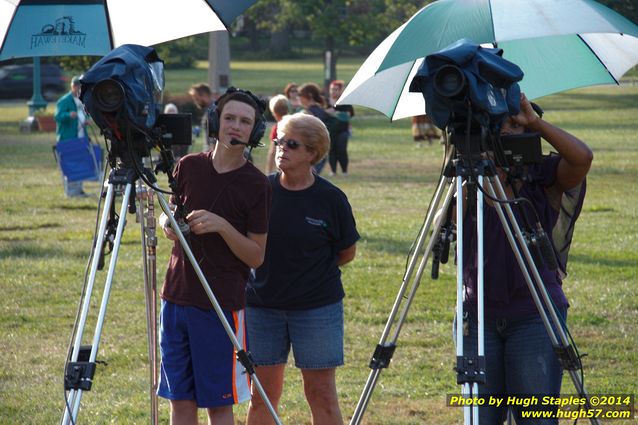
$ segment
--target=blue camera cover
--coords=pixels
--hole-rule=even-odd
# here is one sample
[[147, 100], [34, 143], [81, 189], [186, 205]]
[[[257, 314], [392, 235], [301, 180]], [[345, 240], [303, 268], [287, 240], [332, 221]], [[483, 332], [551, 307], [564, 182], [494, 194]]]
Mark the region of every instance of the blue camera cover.
[[459, 99], [451, 99], [441, 95], [434, 88], [434, 77], [436, 73], [442, 66], [451, 65], [458, 67], [464, 74], [466, 82], [465, 93], [466, 99], [470, 100], [474, 115], [481, 125], [486, 126], [493, 130], [499, 125], [506, 116], [519, 114], [520, 110], [520, 89], [517, 82], [523, 79], [523, 72], [517, 65], [502, 58], [503, 49], [484, 48], [469, 40], [462, 39], [442, 50], [426, 57], [410, 85], [410, 92], [422, 92], [426, 102], [426, 113], [430, 116], [437, 127], [444, 128], [449, 125], [454, 118], [453, 110]]
[[109, 78], [121, 84], [124, 90], [124, 102], [123, 111], [125, 115], [123, 118], [131, 123], [138, 129], [146, 131], [152, 129], [160, 113], [164, 86], [164, 77], [163, 62], [152, 48], [137, 45], [127, 44], [116, 48], [97, 62], [81, 78], [82, 87], [81, 98], [89, 113], [101, 128], [105, 128], [112, 124], [106, 122], [92, 99], [94, 85]]

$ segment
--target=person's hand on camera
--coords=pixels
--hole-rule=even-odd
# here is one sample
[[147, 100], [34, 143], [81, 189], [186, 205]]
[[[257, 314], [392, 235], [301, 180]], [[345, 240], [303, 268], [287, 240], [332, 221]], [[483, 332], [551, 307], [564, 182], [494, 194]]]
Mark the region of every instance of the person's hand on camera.
[[526, 97], [524, 93], [521, 93], [520, 100], [520, 113], [516, 115], [512, 116], [512, 118], [518, 125], [528, 129], [535, 130], [538, 125], [540, 121], [540, 117], [536, 113], [532, 107], [531, 103]]
[[188, 224], [192, 232], [199, 235], [200, 234], [216, 232], [217, 233], [222, 232], [229, 223], [225, 219], [218, 215], [206, 210], [194, 210], [186, 218]]

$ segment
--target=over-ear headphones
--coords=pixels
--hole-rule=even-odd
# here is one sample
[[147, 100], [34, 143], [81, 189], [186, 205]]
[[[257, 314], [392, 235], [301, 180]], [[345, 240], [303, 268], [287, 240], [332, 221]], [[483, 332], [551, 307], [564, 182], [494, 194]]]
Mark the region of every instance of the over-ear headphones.
[[237, 100], [241, 102], [246, 103], [254, 107], [256, 113], [254, 125], [248, 141], [249, 147], [256, 147], [260, 145], [260, 142], [266, 130], [266, 121], [264, 116], [265, 102], [261, 99], [249, 91], [238, 89], [234, 87], [229, 87], [226, 92], [215, 101], [208, 110], [208, 133], [209, 137], [218, 137], [220, 126], [220, 112], [218, 106], [221, 102], [222, 108], [225, 103], [231, 100]]

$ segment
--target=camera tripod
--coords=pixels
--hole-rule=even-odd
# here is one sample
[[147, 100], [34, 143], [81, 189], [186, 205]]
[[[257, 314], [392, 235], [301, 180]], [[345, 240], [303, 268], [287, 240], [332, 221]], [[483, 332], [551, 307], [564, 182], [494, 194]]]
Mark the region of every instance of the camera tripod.
[[[69, 391], [66, 397], [61, 425], [76, 424], [83, 393], [91, 389], [97, 365], [97, 355], [109, 297], [122, 238], [125, 229], [127, 209], [132, 213], [136, 211], [141, 225], [141, 236], [143, 251], [143, 269], [144, 275], [148, 341], [151, 424], [156, 425], [158, 422], [156, 389], [158, 376], [157, 345], [156, 246], [156, 229], [154, 213], [154, 190], [145, 187], [140, 178], [145, 182], [155, 182], [154, 173], [138, 164], [132, 167], [113, 168], [110, 173], [102, 212], [92, 252], [88, 280], [80, 301], [81, 307], [73, 332], [72, 343], [65, 370], [65, 391]], [[235, 349], [237, 358], [251, 378], [274, 420], [277, 425], [281, 424], [255, 373], [253, 362], [236, 337], [191, 250], [162, 193], [156, 192], [157, 199], [162, 210], [167, 215], [183, 249], [195, 271], [212, 305]], [[91, 345], [81, 346], [97, 272], [103, 257], [103, 250], [106, 243], [111, 244], [112, 250], [101, 301]], [[115, 201], [116, 193], [122, 193], [122, 202], [119, 215], [115, 214]], [[136, 209], [136, 191], [141, 208]]]
[[[349, 425], [358, 425], [362, 419], [382, 370], [388, 367], [397, 346], [398, 337], [418, 288], [429, 258], [433, 256], [432, 279], [438, 278], [438, 261], [446, 263], [447, 250], [453, 237], [452, 226], [442, 216], [436, 218], [438, 212], [448, 213], [452, 200], [456, 195], [456, 227], [457, 253], [456, 276], [456, 319], [455, 323], [457, 383], [461, 386], [461, 394], [464, 400], [479, 399], [479, 384], [485, 383], [484, 310], [484, 273], [483, 228], [484, 190], [491, 198], [499, 200], [493, 204], [551, 342], [554, 351], [563, 369], [568, 372], [580, 397], [585, 399], [584, 409], [592, 408], [590, 400], [578, 371], [582, 368], [580, 359], [566, 332], [566, 326], [559, 318], [550, 296], [543, 283], [531, 251], [509, 203], [505, 201], [507, 196], [496, 173], [493, 162], [471, 154], [466, 157], [459, 154], [453, 147], [446, 152], [446, 167], [440, 178], [408, 263], [401, 286], [384, 329], [369, 364], [371, 370]], [[475, 196], [477, 224], [477, 248], [478, 262], [477, 285], [477, 353], [471, 356], [464, 353], [463, 338], [463, 234], [464, 188], [466, 195]], [[464, 424], [479, 425], [479, 406], [468, 402], [463, 404]], [[591, 424], [599, 424], [598, 418], [590, 418]]]

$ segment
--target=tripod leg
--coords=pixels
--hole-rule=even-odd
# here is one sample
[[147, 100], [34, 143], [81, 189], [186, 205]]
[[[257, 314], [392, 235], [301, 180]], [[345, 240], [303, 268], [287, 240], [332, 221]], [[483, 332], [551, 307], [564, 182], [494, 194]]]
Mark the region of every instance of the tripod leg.
[[[414, 252], [410, 260], [400, 288], [380, 340], [376, 348], [370, 363], [371, 370], [349, 425], [356, 425], [361, 421], [379, 377], [381, 369], [388, 367], [395, 348], [399, 333], [406, 318], [409, 308], [418, 288], [424, 269], [436, 238], [432, 236], [422, 257], [420, 266], [413, 281], [412, 276], [431, 226], [446, 187], [448, 191], [444, 203], [443, 209], [446, 210], [450, 203], [454, 193], [453, 186], [447, 178], [441, 176], [432, 202], [427, 212], [425, 222], [418, 237]], [[439, 235], [441, 227], [441, 220], [436, 225], [431, 235]], [[394, 332], [391, 341], [387, 343], [388, 336], [394, 327]], [[397, 317], [402, 306], [404, 306], [398, 320]], [[404, 295], [410, 287], [409, 296]]]
[[[97, 319], [88, 364], [95, 364], [98, 349], [109, 296], [122, 237], [126, 221], [126, 216], [129, 199], [132, 188], [132, 183], [127, 183], [123, 197], [113, 250], [111, 256], [99, 313]], [[66, 408], [62, 424], [66, 425], [69, 419], [74, 423], [76, 423], [83, 390], [79, 389], [70, 392], [69, 403], [71, 406], [71, 418]], [[76, 343], [71, 361], [76, 361], [83, 333], [79, 332], [76, 336]], [[114, 195], [113, 190], [113, 185], [109, 184], [105, 206], [111, 202]], [[87, 294], [86, 305], [86, 311], [82, 312], [86, 321], [86, 315], [90, 301], [90, 294]], [[97, 260], [94, 258], [95, 268], [97, 270]], [[92, 277], [94, 282], [95, 277], [92, 270]]]
[[178, 237], [179, 241], [212, 305], [231, 342], [235, 348], [238, 359], [246, 369], [249, 374], [263, 401], [270, 413], [274, 421], [278, 425], [282, 425], [275, 410], [269, 400], [254, 371], [254, 365], [236, 337], [207, 281], [184, 236], [180, 229], [178, 224], [170, 210], [168, 203], [161, 193], [157, 193], [159, 202], [162, 209], [170, 221], [172, 227]]
[[[92, 261], [90, 268], [88, 280], [78, 323], [73, 340], [73, 348], [69, 362], [77, 362], [78, 360], [82, 341], [82, 337], [87, 318], [91, 300], [91, 296], [96, 277], [96, 273], [98, 269], [98, 265], [100, 258], [99, 252], [102, 248], [104, 241], [107, 223], [109, 218], [109, 211], [114, 200], [114, 187], [109, 183], [100, 221], [98, 228], [97, 238], [91, 255]], [[77, 395], [77, 390], [71, 389], [67, 397], [63, 415], [62, 424], [68, 423], [71, 412], [71, 408]]]
[[[464, 336], [463, 323], [463, 273], [464, 259], [462, 254], [464, 249], [463, 243], [464, 227], [463, 215], [464, 209], [463, 184], [462, 178], [459, 175], [456, 180], [456, 217], [457, 239], [457, 252], [460, 253], [457, 257], [456, 286], [456, 333], [457, 381], [462, 384], [461, 394], [465, 399], [473, 397], [473, 393], [470, 381], [463, 374], [466, 370], [465, 354], [463, 336]], [[464, 404], [463, 408], [464, 414], [464, 424], [470, 424], [472, 420], [472, 409], [470, 404]]]
[[[478, 261], [477, 278], [477, 341], [478, 375], [472, 384], [473, 392], [472, 396], [478, 399], [479, 395], [478, 382], [485, 382], [485, 371], [484, 366], [485, 362], [484, 333], [484, 286], [485, 282], [484, 277], [484, 221], [483, 217], [484, 213], [484, 197], [482, 192], [478, 189], [477, 194], [477, 235], [478, 239], [477, 246]], [[476, 404], [472, 404], [472, 414], [473, 424], [479, 424], [479, 406]], [[484, 178], [481, 174], [478, 177], [478, 185], [482, 188]]]
[[[464, 286], [463, 278], [464, 274], [464, 227], [464, 201], [462, 184], [460, 174], [457, 178], [457, 207], [456, 211], [457, 241], [457, 274], [456, 330], [457, 382], [462, 385], [462, 395], [466, 400], [463, 405], [464, 413], [464, 424], [479, 425], [479, 384], [486, 383], [485, 364], [484, 327], [484, 222], [484, 200], [483, 193], [475, 186], [482, 187], [484, 183], [484, 175], [478, 174], [476, 183], [468, 185], [468, 190], [477, 191], [473, 193], [468, 193], [468, 196], [475, 196], [476, 202], [477, 268], [477, 303], [476, 308], [477, 320], [476, 353], [467, 353], [464, 344], [464, 308], [463, 304]], [[457, 167], [457, 173], [461, 174], [464, 170]]]

